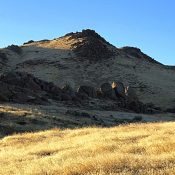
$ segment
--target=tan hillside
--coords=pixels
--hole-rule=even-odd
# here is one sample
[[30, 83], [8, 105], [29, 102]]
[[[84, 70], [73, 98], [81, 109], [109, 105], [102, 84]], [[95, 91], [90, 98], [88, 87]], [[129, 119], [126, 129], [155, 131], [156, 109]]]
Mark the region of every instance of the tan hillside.
[[52, 40], [44, 40], [36, 42], [30, 42], [20, 47], [22, 53], [18, 54], [9, 49], [1, 49], [1, 52], [5, 53], [8, 59], [1, 67], [1, 73], [9, 70], [24, 71], [32, 74], [46, 81], [51, 81], [60, 86], [60, 87], [66, 84], [70, 84], [75, 90], [79, 85], [86, 84], [99, 88], [103, 82], [121, 81], [127, 86], [134, 87], [140, 100], [145, 103], [153, 103], [157, 106], [163, 108], [175, 108], [175, 71], [173, 67], [172, 68], [158, 63], [146, 55], [142, 53], [139, 49], [130, 47], [118, 48], [111, 45], [92, 30], [84, 30], [83, 32], [71, 33], [59, 38]]
[[0, 140], [0, 174], [4, 175], [41, 175], [45, 174], [52, 175], [81, 175], [85, 174], [90, 175], [139, 175], [171, 175], [175, 174], [175, 138], [174, 136], [175, 130], [173, 122], [164, 123], [133, 124], [110, 128], [86, 128], [70, 130], [69, 129], [65, 130], [54, 129], [35, 133], [26, 133], [19, 135], [10, 136]]

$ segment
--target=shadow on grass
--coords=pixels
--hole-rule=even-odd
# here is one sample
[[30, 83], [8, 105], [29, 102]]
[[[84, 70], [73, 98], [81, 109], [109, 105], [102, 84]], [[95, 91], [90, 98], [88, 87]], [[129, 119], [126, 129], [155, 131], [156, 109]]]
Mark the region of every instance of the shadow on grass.
[[[47, 130], [55, 128], [65, 129], [70, 128], [68, 129], [87, 127], [111, 127], [133, 123], [138, 123], [155, 122], [157, 121], [145, 121], [142, 117], [142, 115], [135, 114], [135, 115], [131, 114], [130, 118], [118, 118], [114, 117], [111, 115], [104, 117], [96, 115], [89, 114], [88, 112], [83, 112], [80, 110], [67, 110], [65, 113], [54, 115], [50, 112], [50, 114], [43, 113], [39, 111], [39, 112], [34, 113], [25, 111], [21, 111], [23, 110], [19, 108], [9, 108], [8, 111], [0, 112], [0, 138], [10, 135], [27, 132], [34, 132]], [[167, 121], [169, 120], [165, 120], [165, 122]]]

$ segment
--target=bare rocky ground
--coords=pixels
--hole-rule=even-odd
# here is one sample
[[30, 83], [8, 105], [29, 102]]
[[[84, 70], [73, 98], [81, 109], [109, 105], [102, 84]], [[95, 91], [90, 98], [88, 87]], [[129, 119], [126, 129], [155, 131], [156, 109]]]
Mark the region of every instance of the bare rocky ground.
[[21, 46], [17, 46], [13, 45], [0, 50], [0, 99], [1, 105], [0, 110], [0, 135], [3, 136], [19, 132], [43, 130], [55, 127], [66, 128], [70, 128], [88, 126], [101, 126], [108, 127], [121, 124], [137, 122], [145, 122], [168, 121], [175, 119], [175, 71], [173, 66], [166, 66], [160, 63], [143, 53], [138, 48], [130, 47], [117, 48], [109, 43], [94, 31], [88, 29], [81, 32], [70, 33], [62, 37], [51, 40], [34, 41], [30, 41]]

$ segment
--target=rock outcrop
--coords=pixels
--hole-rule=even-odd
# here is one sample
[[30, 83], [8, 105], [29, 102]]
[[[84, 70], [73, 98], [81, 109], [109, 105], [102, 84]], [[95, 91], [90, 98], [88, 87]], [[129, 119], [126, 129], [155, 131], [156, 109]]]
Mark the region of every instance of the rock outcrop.
[[49, 96], [61, 96], [61, 89], [60, 89], [51, 83], [46, 82], [35, 77], [30, 74], [29, 74], [22, 72], [10, 72], [6, 74], [3, 74], [0, 78], [0, 101], [23, 103], [29, 103], [44, 104], [49, 100], [47, 100]]
[[22, 51], [21, 47], [20, 47], [16, 45], [11, 45], [6, 48], [18, 54], [21, 54], [22, 52]]
[[47, 82], [37, 78], [30, 74], [22, 72], [10, 72], [1, 76], [0, 77], [0, 102], [7, 102], [41, 104], [48, 104], [49, 100], [54, 100], [58, 102], [62, 102], [62, 101], [66, 104], [85, 106], [88, 107], [90, 104], [90, 100], [93, 105], [93, 108], [112, 109], [118, 110], [118, 108], [123, 109], [134, 111], [138, 113], [152, 113], [156, 111], [153, 105], [144, 104], [140, 102], [136, 94], [132, 88], [125, 88], [122, 82], [116, 82], [112, 84], [108, 83], [103, 83], [100, 87], [100, 89], [96, 89], [95, 87], [84, 85], [80, 86], [76, 92], [71, 86], [65, 85], [62, 89], [52, 83]]
[[138, 48], [134, 47], [130, 47], [126, 46], [126, 47], [121, 48], [122, 52], [124, 52], [124, 53], [137, 58], [140, 59], [142, 59], [149, 62], [159, 64], [161, 65], [161, 63], [160, 63], [149, 56], [145, 54]]
[[103, 83], [100, 88], [100, 90], [102, 97], [106, 97], [112, 99], [116, 99], [117, 98], [115, 94], [115, 92], [110, 83]]
[[94, 61], [96, 61], [109, 58], [115, 55], [114, 51], [109, 47], [113, 46], [110, 44], [103, 38], [93, 30], [87, 29], [88, 30], [84, 30], [81, 32], [71, 33], [66, 35], [66, 36], [70, 36], [70, 39], [76, 39], [77, 41], [72, 46], [72, 50], [80, 57], [88, 59]]
[[125, 98], [126, 94], [124, 84], [121, 82], [113, 82], [112, 84], [112, 88], [115, 90], [116, 96], [122, 97]]
[[79, 87], [77, 92], [80, 94], [85, 94], [89, 97], [95, 98], [97, 96], [95, 88], [91, 86], [84, 86], [86, 85], [82, 86]]

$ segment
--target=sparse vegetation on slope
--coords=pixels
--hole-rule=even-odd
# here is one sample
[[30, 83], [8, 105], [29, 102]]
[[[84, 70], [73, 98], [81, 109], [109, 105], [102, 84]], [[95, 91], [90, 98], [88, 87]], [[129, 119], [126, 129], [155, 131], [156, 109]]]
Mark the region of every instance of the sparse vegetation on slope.
[[168, 123], [140, 124], [134, 124], [110, 128], [89, 128], [70, 130], [61, 130], [57, 129], [35, 133], [28, 133], [6, 137], [0, 141], [0, 174], [10, 175], [14, 174], [27, 175], [25, 174], [40, 175], [80, 175], [84, 174], [95, 175], [112, 175], [116, 174], [125, 175], [134, 175], [138, 174], [143, 175], [171, 175], [175, 174], [175, 129], [173, 121]]
[[[163, 110], [172, 109], [175, 107], [174, 99], [175, 93], [174, 91], [175, 87], [174, 68], [162, 65], [144, 53], [139, 48], [129, 47], [118, 48], [112, 45], [97, 33], [95, 31], [87, 29], [80, 32], [70, 33], [62, 37], [56, 38], [52, 40], [48, 40], [46, 39], [38, 41], [30, 41], [21, 46], [15, 46], [13, 45], [7, 48], [0, 49], [0, 66], [1, 74], [10, 72], [10, 71], [14, 70], [18, 72], [25, 72], [33, 75], [33, 76], [46, 82], [51, 82], [60, 87], [61, 87], [68, 83], [73, 89], [77, 89], [81, 85], [89, 85], [99, 89], [102, 83], [117, 81], [121, 82], [126, 86], [134, 88], [140, 102], [144, 103], [151, 103]], [[63, 96], [67, 100], [67, 96]]]

